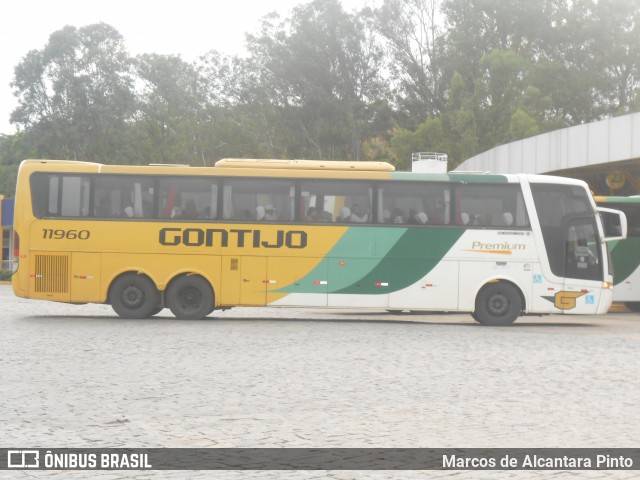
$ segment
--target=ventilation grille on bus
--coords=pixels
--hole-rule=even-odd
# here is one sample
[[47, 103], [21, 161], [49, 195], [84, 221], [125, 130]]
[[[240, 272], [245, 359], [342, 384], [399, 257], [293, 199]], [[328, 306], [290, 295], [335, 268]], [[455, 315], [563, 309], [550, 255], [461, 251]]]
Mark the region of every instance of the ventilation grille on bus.
[[61, 255], [35, 255], [35, 292], [64, 293], [68, 293], [68, 271], [69, 257]]

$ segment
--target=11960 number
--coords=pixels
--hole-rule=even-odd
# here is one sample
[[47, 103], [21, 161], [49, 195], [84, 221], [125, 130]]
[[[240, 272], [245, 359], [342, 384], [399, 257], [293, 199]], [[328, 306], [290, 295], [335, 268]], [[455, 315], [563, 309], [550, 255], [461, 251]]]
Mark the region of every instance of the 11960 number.
[[90, 231], [86, 230], [74, 230], [52, 229], [43, 229], [43, 239], [62, 239], [75, 240], [73, 239], [87, 240], [90, 236]]

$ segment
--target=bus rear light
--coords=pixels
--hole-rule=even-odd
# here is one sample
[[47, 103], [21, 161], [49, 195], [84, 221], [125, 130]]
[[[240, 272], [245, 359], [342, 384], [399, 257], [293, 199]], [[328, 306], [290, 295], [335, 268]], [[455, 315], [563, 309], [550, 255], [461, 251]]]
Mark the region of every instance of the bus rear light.
[[20, 238], [18, 234], [14, 229], [13, 236], [13, 253], [12, 264], [13, 272], [16, 272], [18, 270], [19, 260], [20, 254], [19, 256]]

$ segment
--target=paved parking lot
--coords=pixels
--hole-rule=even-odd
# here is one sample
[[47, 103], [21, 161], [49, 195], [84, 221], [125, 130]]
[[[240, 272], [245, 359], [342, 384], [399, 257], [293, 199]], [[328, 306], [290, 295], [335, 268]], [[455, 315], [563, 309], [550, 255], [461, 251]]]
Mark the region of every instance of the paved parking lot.
[[[121, 320], [108, 306], [55, 304], [14, 298], [10, 286], [0, 285], [1, 328], [0, 342], [2, 445], [28, 447], [403, 447], [638, 447], [640, 443], [640, 381], [640, 316], [623, 312], [600, 317], [527, 317], [506, 328], [480, 327], [465, 314], [373, 314], [361, 311], [302, 309], [239, 308], [215, 313], [204, 321], [177, 321], [167, 309], [152, 320]], [[540, 478], [545, 476], [591, 478], [638, 478], [639, 472], [344, 472], [154, 472], [154, 477], [169, 478], [362, 478]], [[149, 478], [149, 472], [101, 472], [101, 478]], [[29, 472], [29, 476], [83, 478], [88, 472]]]

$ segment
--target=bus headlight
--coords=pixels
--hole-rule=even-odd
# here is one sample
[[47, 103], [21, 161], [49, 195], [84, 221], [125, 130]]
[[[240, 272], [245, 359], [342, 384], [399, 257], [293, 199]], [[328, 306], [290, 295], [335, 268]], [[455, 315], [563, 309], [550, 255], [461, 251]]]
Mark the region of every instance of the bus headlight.
[[604, 281], [602, 285], [602, 288], [605, 289], [613, 289], [613, 284], [612, 282]]

